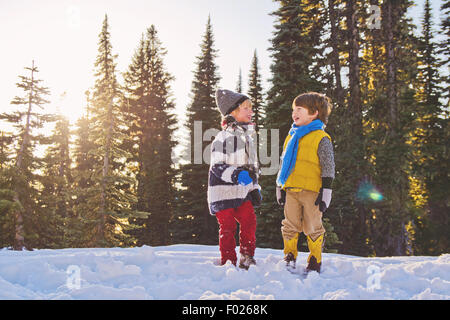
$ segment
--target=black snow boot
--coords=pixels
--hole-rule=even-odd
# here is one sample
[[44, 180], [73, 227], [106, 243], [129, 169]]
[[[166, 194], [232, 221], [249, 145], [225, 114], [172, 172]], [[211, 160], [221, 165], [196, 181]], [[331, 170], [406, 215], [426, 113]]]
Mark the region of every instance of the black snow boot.
[[256, 265], [256, 262], [253, 256], [250, 256], [245, 254], [241, 254], [239, 265], [240, 268], [247, 270], [249, 269], [250, 265]]
[[285, 255], [284, 260], [285, 262], [286, 260], [286, 267], [290, 268], [291, 269], [295, 269], [296, 267], [296, 258], [295, 258], [293, 253], [289, 252], [289, 253]]

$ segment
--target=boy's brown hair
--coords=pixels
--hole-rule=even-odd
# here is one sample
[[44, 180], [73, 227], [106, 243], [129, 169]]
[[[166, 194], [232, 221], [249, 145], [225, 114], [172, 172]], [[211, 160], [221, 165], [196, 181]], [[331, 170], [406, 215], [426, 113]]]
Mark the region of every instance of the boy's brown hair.
[[318, 111], [318, 118], [325, 124], [327, 124], [329, 116], [332, 110], [332, 106], [331, 99], [324, 95], [316, 92], [309, 92], [298, 95], [294, 100], [292, 107], [299, 106], [306, 108], [309, 112], [310, 115]]

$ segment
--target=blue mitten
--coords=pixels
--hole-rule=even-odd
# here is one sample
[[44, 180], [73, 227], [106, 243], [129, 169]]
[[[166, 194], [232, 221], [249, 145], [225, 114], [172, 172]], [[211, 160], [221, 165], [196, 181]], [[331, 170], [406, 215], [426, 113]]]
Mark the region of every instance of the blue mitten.
[[252, 181], [252, 180], [249, 175], [249, 172], [244, 170], [245, 171], [241, 171], [238, 176], [238, 183], [241, 185], [247, 185], [251, 183]]

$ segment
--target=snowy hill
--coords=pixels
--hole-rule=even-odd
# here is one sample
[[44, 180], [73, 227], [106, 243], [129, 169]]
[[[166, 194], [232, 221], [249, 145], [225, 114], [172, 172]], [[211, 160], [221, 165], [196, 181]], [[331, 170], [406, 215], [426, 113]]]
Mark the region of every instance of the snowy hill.
[[[434, 299], [450, 300], [450, 253], [437, 257], [405, 257], [367, 258], [325, 253], [323, 257], [323, 271], [320, 275], [313, 272], [304, 277], [300, 274], [292, 274], [285, 270], [282, 250], [257, 248], [255, 257], [258, 264], [245, 271], [231, 265], [217, 266], [219, 251], [218, 246], [188, 245], [175, 245], [162, 247], [74, 249], [52, 250], [37, 250], [30, 252], [17, 252], [4, 249], [0, 251], [0, 299], [190, 299], [238, 299], [251, 300], [274, 299]], [[307, 253], [300, 253], [296, 268], [301, 272], [306, 263]]]

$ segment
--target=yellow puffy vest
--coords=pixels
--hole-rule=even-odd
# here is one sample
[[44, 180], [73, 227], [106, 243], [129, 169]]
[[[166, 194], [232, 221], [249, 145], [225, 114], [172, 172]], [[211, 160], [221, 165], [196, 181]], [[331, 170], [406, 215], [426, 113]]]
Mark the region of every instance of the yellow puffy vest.
[[[323, 137], [328, 137], [331, 141], [331, 137], [323, 130], [315, 130], [306, 135], [299, 140], [299, 144], [295, 166], [285, 183], [283, 189], [289, 188], [310, 190], [318, 193], [322, 185], [320, 164], [317, 152], [319, 144]], [[289, 134], [284, 143], [283, 152], [291, 138]]]

